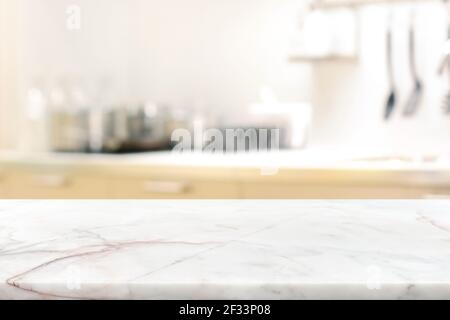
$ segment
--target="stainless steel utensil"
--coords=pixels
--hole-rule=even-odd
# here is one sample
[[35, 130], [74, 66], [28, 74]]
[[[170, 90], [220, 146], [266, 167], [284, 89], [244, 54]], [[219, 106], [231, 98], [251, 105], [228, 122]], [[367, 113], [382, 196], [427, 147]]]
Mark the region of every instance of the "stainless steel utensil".
[[[444, 96], [442, 100], [442, 110], [444, 114], [450, 114], [450, 57], [448, 53], [444, 53], [444, 57], [440, 67], [439, 70], [439, 74], [441, 75], [447, 71], [449, 79], [448, 80], [449, 86], [447, 90], [447, 92]], [[449, 29], [449, 34], [450, 34], [450, 27]], [[449, 39], [450, 39], [450, 35], [449, 35]]]
[[170, 122], [170, 113], [165, 107], [154, 104], [145, 104], [127, 113], [127, 137], [125, 141], [123, 141], [120, 152], [132, 152], [154, 150], [166, 150], [170, 149], [170, 138], [171, 134], [169, 126]]
[[447, 92], [444, 96], [442, 102], [442, 111], [446, 114], [450, 114], [450, 50], [449, 52], [450, 44], [450, 15], [447, 6], [447, 0], [444, 0], [443, 3], [444, 6], [447, 11], [447, 39], [444, 45], [443, 52], [443, 57], [438, 70], [439, 75], [443, 75], [447, 70], [448, 78], [448, 86]]
[[88, 142], [88, 112], [85, 110], [77, 110], [70, 112], [66, 110], [50, 110], [48, 114], [49, 119], [48, 120], [49, 146], [52, 151], [63, 152], [85, 152], [89, 149]]
[[450, 92], [449, 92], [444, 96], [443, 101], [442, 109], [445, 114], [450, 114]]
[[442, 105], [442, 109], [445, 114], [450, 114], [450, 54], [447, 47], [449, 47], [450, 45], [450, 24], [449, 22], [448, 31], [448, 39], [446, 43], [443, 54], [443, 59], [439, 69], [439, 74], [441, 75], [446, 72], [447, 72], [449, 79], [448, 78], [448, 82], [449, 88], [448, 86], [447, 92], [443, 98]]
[[395, 107], [396, 101], [396, 88], [394, 79], [393, 68], [393, 59], [392, 28], [392, 18], [390, 16], [386, 35], [387, 61], [387, 66], [389, 85], [389, 94], [386, 103], [384, 117], [387, 121], [391, 116]]
[[423, 86], [422, 82], [419, 78], [416, 68], [415, 53], [416, 48], [415, 43], [414, 18], [412, 15], [409, 31], [409, 58], [411, 74], [414, 83], [414, 87], [412, 92], [410, 95], [403, 113], [405, 117], [406, 116], [411, 116], [416, 112], [421, 100], [423, 92]]
[[65, 79], [60, 79], [57, 84], [50, 91], [48, 99], [49, 103], [47, 125], [49, 147], [52, 151], [65, 152], [86, 152], [89, 147], [89, 113], [86, 98], [84, 92], [77, 86], [69, 82]]

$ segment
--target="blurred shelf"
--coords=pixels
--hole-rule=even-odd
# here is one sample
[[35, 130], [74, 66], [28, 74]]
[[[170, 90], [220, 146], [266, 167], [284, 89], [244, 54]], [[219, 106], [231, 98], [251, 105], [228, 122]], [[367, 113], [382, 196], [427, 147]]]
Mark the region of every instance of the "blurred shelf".
[[288, 61], [294, 63], [310, 63], [331, 62], [337, 62], [354, 63], [358, 62], [358, 56], [338, 55], [318, 56], [298, 55], [294, 55], [296, 54], [289, 56]]
[[321, 0], [323, 1], [318, 0], [313, 4], [314, 8], [319, 9], [335, 9], [352, 8], [361, 7], [366, 5], [383, 4], [409, 3], [424, 2], [432, 2], [438, 0], [345, 0], [341, 1], [337, 0], [333, 1], [327, 0]]

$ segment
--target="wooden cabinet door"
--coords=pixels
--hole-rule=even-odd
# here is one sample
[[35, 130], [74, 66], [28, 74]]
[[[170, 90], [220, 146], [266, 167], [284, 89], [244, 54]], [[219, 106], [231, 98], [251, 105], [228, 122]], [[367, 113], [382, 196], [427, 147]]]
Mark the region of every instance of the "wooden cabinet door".
[[416, 188], [386, 187], [351, 186], [341, 185], [311, 185], [280, 183], [265, 184], [251, 183], [247, 183], [242, 186], [243, 197], [247, 199], [421, 199], [432, 193], [431, 190]]
[[8, 198], [19, 199], [96, 199], [109, 198], [108, 189], [108, 183], [106, 178], [78, 174], [74, 174], [59, 172], [48, 172], [44, 173], [38, 172], [16, 172], [10, 175], [8, 186]]
[[6, 198], [6, 176], [5, 172], [1, 169], [0, 170], [0, 199], [2, 199]]
[[114, 198], [119, 199], [235, 199], [239, 198], [238, 186], [237, 183], [227, 182], [195, 181], [179, 179], [168, 179], [168, 180], [145, 178], [115, 178], [112, 184]]

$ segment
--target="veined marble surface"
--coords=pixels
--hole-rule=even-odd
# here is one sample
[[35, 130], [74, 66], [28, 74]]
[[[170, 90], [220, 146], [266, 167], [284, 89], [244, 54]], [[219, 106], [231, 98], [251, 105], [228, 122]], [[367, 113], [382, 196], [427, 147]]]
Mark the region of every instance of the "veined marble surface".
[[450, 299], [450, 201], [439, 200], [421, 201], [0, 201], [0, 299], [235, 299], [414, 299], [425, 298]]

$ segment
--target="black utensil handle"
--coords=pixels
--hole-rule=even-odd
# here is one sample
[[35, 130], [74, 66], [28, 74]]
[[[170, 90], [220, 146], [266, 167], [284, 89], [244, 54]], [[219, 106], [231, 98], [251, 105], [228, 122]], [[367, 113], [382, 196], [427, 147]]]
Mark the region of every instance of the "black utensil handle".
[[409, 29], [409, 60], [411, 73], [412, 77], [416, 82], [419, 80], [418, 77], [416, 62], [416, 57], [415, 52], [416, 54], [415, 36], [414, 23], [412, 18], [412, 20]]
[[[450, 59], [447, 55], [447, 60], [446, 58], [447, 64], [447, 71], [449, 75], [450, 78]], [[449, 16], [448, 29], [448, 42], [450, 39], [450, 18]]]
[[393, 53], [392, 32], [392, 24], [390, 21], [387, 29], [386, 38], [386, 50], [387, 50], [386, 54], [388, 73], [388, 77], [391, 89], [392, 88], [394, 87], [393, 60]]

